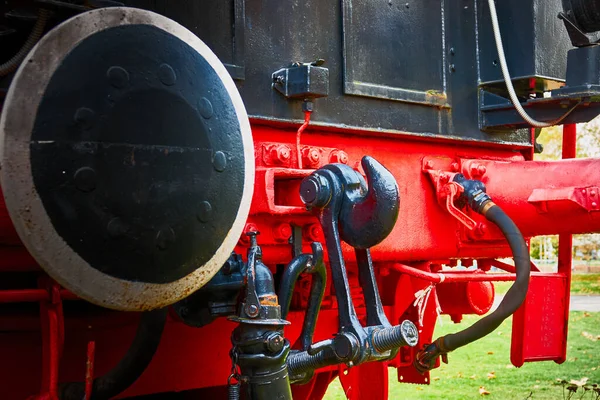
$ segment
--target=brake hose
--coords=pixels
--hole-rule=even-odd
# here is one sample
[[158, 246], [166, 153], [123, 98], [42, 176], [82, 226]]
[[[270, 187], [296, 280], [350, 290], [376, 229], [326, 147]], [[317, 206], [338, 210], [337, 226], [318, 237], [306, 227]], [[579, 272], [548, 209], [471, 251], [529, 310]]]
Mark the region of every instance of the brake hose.
[[[134, 340], [125, 355], [117, 365], [105, 375], [94, 379], [91, 400], [107, 400], [113, 398], [127, 389], [140, 377], [150, 363], [159, 345], [166, 322], [168, 311], [168, 306], [161, 309], [145, 312], [141, 316]], [[81, 382], [72, 382], [62, 386], [59, 396], [60, 400], [80, 400], [85, 398], [85, 384]]]
[[531, 265], [530, 264], [529, 248], [517, 226], [499, 206], [495, 204], [485, 192], [485, 187], [482, 182], [473, 180], [466, 180], [463, 175], [457, 174], [454, 180], [464, 187], [464, 196], [473, 210], [485, 216], [487, 220], [495, 224], [499, 228], [509, 244], [515, 264], [516, 278], [496, 310], [481, 319], [471, 326], [459, 332], [440, 337], [431, 344], [417, 354], [414, 365], [421, 372], [433, 369], [439, 356], [444, 357], [449, 352], [480, 339], [492, 332], [507, 318], [519, 308], [525, 299], [529, 283]]
[[0, 76], [5, 76], [16, 70], [22, 61], [30, 51], [37, 43], [41, 37], [46, 26], [49, 15], [49, 11], [40, 8], [37, 20], [27, 40], [21, 48], [11, 59], [0, 65]]
[[509, 72], [503, 46], [498, 20], [495, 4], [495, 0], [488, 0], [493, 31], [501, 70], [510, 99], [518, 114], [529, 124], [534, 127], [541, 128], [557, 125], [567, 117], [580, 103], [576, 104], [558, 119], [548, 122], [538, 121], [529, 116], [522, 106], [516, 94]]

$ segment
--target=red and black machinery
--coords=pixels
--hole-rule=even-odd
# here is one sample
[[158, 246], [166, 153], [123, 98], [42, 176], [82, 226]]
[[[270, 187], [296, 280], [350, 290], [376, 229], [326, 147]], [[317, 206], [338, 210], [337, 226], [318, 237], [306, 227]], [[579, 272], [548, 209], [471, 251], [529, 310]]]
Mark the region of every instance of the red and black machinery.
[[[349, 399], [387, 399], [388, 367], [397, 368], [399, 382], [429, 384], [429, 372], [452, 351], [484, 336], [513, 315], [511, 361], [516, 367], [531, 361], [565, 361], [571, 266], [571, 234], [600, 230], [600, 160], [575, 158], [575, 123], [590, 120], [600, 113], [600, 1], [494, 0], [208, 0], [204, 1], [128, 0], [7, 0], [0, 4], [0, 83], [2, 98], [0, 142], [0, 399], [98, 399], [172, 395], [264, 399], [319, 399], [338, 375]], [[529, 261], [528, 239], [543, 234], [560, 234], [558, 273], [542, 273]], [[540, 127], [564, 124], [563, 161], [533, 162]], [[464, 331], [436, 339], [432, 331], [440, 312], [458, 321], [464, 314], [482, 314], [482, 319]], [[495, 281], [515, 281], [499, 307], [491, 313]], [[513, 256], [514, 266], [497, 260]]]

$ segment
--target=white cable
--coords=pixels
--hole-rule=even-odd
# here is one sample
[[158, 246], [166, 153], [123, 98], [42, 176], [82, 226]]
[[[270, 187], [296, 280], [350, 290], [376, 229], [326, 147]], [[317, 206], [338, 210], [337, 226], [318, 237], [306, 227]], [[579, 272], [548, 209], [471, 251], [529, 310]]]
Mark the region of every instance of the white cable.
[[519, 115], [529, 124], [534, 127], [541, 128], [557, 125], [575, 109], [579, 103], [573, 107], [562, 116], [554, 121], [546, 122], [537, 121], [529, 116], [522, 106], [515, 92], [508, 69], [498, 22], [495, 4], [495, 0], [488, 0], [494, 35], [497, 50], [502, 73], [511, 101]]

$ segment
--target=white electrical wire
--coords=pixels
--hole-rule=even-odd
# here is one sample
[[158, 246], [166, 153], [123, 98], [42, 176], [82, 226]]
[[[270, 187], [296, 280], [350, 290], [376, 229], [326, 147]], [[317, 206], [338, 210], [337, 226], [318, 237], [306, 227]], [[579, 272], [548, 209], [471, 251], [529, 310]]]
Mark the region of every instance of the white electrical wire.
[[554, 121], [546, 122], [537, 121], [529, 116], [522, 106], [515, 92], [508, 69], [500, 32], [497, 14], [495, 4], [495, 0], [488, 0], [495, 41], [502, 73], [511, 101], [519, 115], [529, 124], [534, 127], [541, 128], [557, 125], [573, 111], [579, 104], [577, 104], [568, 111], [562, 116]]

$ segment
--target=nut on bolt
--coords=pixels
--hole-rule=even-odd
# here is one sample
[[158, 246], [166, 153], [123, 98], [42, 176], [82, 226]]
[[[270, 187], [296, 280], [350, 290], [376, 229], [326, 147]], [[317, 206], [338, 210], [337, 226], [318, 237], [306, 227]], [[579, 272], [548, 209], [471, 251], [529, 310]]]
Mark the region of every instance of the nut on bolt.
[[272, 332], [267, 335], [265, 341], [267, 349], [273, 353], [275, 353], [280, 352], [284, 345], [284, 339], [280, 333], [278, 332]]
[[334, 150], [330, 155], [330, 160], [329, 158], [330, 163], [336, 163], [347, 164], [348, 162], [348, 157], [347, 153], [341, 150]]
[[269, 161], [275, 164], [284, 164], [290, 161], [291, 157], [291, 150], [289, 146], [285, 145], [272, 145], [268, 150], [268, 157]]
[[327, 205], [331, 198], [331, 191], [329, 182], [326, 178], [317, 173], [313, 173], [312, 175], [303, 179], [300, 188], [300, 197], [307, 207], [317, 207], [321, 208]]
[[469, 167], [469, 171], [472, 177], [479, 177], [485, 175], [485, 174], [487, 170], [485, 166], [478, 163], [472, 163]]
[[291, 237], [292, 233], [292, 229], [289, 223], [281, 223], [276, 225], [273, 229], [273, 236], [275, 241], [280, 242], [285, 242]]
[[306, 241], [315, 242], [323, 239], [323, 231], [321, 226], [317, 223], [313, 223], [309, 225], [308, 225], [303, 228], [303, 236]]
[[315, 168], [319, 166], [321, 159], [321, 153], [319, 149], [314, 147], [304, 147], [302, 150], [302, 157], [303, 165], [310, 168]]

